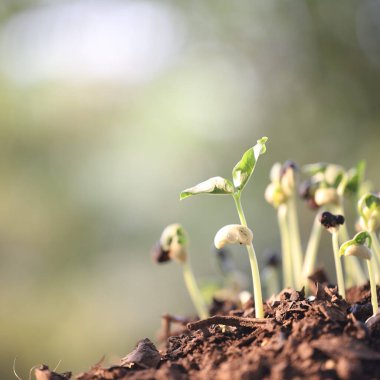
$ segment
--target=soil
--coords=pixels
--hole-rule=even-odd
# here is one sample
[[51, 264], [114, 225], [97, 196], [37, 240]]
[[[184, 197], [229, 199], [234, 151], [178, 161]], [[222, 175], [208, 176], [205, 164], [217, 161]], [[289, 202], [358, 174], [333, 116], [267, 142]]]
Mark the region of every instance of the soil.
[[[317, 283], [314, 296], [306, 297], [303, 291], [298, 292], [292, 289], [286, 289], [265, 304], [265, 319], [255, 319], [252, 299], [243, 309], [238, 309], [234, 303], [215, 301], [211, 308], [213, 317], [198, 321], [164, 315], [163, 319], [162, 336], [163, 348], [159, 351], [149, 339], [144, 339], [137, 344], [136, 348], [116, 365], [105, 369], [99, 364], [88, 371], [73, 378], [80, 380], [123, 380], [171, 379], [180, 380], [193, 379], [200, 380], [269, 379], [273, 380], [294, 379], [353, 379], [357, 380], [380, 379], [380, 314], [365, 323], [372, 314], [369, 286], [355, 287], [347, 290], [347, 299], [343, 300], [337, 293], [335, 288]], [[59, 374], [50, 371], [46, 365], [35, 370], [36, 380], [66, 380], [71, 378], [71, 373]]]

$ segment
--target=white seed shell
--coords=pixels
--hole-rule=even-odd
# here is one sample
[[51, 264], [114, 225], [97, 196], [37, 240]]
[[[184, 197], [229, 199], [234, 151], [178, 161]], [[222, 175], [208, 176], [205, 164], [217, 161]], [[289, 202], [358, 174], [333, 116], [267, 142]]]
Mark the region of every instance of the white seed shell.
[[223, 248], [226, 244], [239, 244], [248, 245], [252, 242], [253, 238], [253, 234], [251, 230], [245, 226], [236, 224], [228, 225], [221, 228], [216, 234], [214, 240], [215, 248], [219, 249]]

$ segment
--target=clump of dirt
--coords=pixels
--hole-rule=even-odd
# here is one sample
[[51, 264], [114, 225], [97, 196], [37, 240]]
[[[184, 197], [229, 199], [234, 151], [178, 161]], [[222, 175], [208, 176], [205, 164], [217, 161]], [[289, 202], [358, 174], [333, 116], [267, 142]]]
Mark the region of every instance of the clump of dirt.
[[[126, 356], [118, 365], [108, 368], [103, 368], [99, 365], [75, 377], [79, 380], [166, 379], [180, 380], [191, 379], [201, 380], [266, 379], [276, 380], [291, 379], [380, 379], [380, 317], [372, 320], [371, 324], [365, 324], [366, 319], [372, 315], [368, 285], [347, 290], [347, 300], [343, 300], [333, 287], [317, 284], [315, 296], [306, 297], [303, 291], [298, 292], [292, 289], [285, 289], [274, 299], [265, 303], [265, 318], [256, 320], [252, 301], [248, 302], [243, 309], [237, 309], [235, 305], [225, 305], [220, 302], [213, 305], [215, 316], [199, 321], [191, 321], [181, 318], [164, 316], [163, 329], [165, 348], [160, 351], [147, 339], [140, 341], [133, 352]], [[35, 370], [36, 380], [66, 380], [70, 378], [69, 374], [55, 374], [45, 366]], [[172, 332], [171, 323], [179, 325], [177, 332]]]

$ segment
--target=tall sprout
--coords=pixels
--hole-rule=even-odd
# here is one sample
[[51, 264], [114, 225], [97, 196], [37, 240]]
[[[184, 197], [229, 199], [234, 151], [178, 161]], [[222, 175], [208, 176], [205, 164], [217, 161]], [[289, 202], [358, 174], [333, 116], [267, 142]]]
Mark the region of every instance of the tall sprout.
[[[306, 251], [303, 271], [305, 279], [312, 273], [315, 267], [316, 258], [321, 234], [321, 228], [318, 224], [318, 220], [324, 211], [329, 211], [335, 214], [345, 215], [344, 208], [344, 195], [358, 194], [360, 186], [363, 181], [364, 171], [364, 163], [360, 162], [357, 166], [346, 172], [342, 166], [324, 163], [318, 163], [304, 166], [304, 171], [311, 177], [303, 184], [302, 195], [313, 208], [319, 209], [319, 213], [316, 216]], [[358, 258], [352, 257], [350, 261], [346, 263], [347, 281], [349, 284], [358, 283], [363, 283], [367, 280]], [[350, 239], [346, 225], [339, 229], [339, 242], [341, 243]]]
[[302, 274], [303, 256], [300, 238], [298, 219], [296, 207], [296, 177], [295, 179], [296, 165], [291, 161], [286, 161], [283, 165], [276, 163], [272, 168], [270, 175], [271, 182], [267, 187], [265, 193], [265, 198], [277, 211], [277, 217], [280, 230], [283, 261], [283, 280], [284, 288], [288, 286], [300, 289], [303, 282]]
[[360, 199], [358, 203], [358, 212], [360, 216], [359, 225], [360, 228], [368, 232], [371, 238], [372, 245], [374, 253], [375, 253], [374, 258], [375, 263], [374, 267], [376, 282], [379, 283], [380, 281], [380, 245], [379, 240], [377, 236], [377, 231], [380, 226], [380, 197], [376, 194], [372, 193], [368, 193], [363, 195]]
[[[259, 156], [265, 153], [267, 137], [263, 137], [258, 140], [256, 145], [246, 151], [239, 162], [235, 166], [232, 171], [232, 181], [222, 177], [213, 177], [181, 192], [180, 199], [184, 199], [194, 195], [205, 194], [232, 195], [242, 227], [248, 227], [241, 201], [242, 192], [249, 180], [255, 168]], [[253, 287], [255, 303], [255, 311], [257, 319], [264, 317], [262, 294], [259, 271], [257, 259], [253, 244], [248, 244], [246, 247], [249, 257], [253, 280]]]
[[340, 227], [344, 224], [344, 217], [341, 215], [334, 215], [327, 211], [322, 213], [320, 219], [321, 225], [327, 229], [331, 233], [332, 237], [332, 244], [333, 248], [334, 258], [337, 280], [338, 289], [338, 293], [344, 298], [346, 297], [345, 292], [345, 286], [343, 274], [342, 264], [340, 259], [339, 250], [339, 243], [338, 236]]
[[375, 257], [372, 253], [371, 249], [372, 241], [371, 235], [366, 231], [361, 231], [355, 235], [353, 239], [346, 242], [340, 247], [339, 254], [341, 256], [347, 256], [345, 257], [353, 256], [365, 260], [367, 264], [371, 293], [371, 302], [374, 316], [378, 311], [378, 304], [376, 282], [374, 273], [376, 265]]

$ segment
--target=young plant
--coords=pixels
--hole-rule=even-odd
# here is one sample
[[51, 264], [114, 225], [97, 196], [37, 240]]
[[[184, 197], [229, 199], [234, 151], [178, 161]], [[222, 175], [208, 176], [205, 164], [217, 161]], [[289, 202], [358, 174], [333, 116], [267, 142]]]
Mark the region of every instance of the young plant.
[[376, 282], [379, 283], [380, 279], [380, 244], [376, 233], [380, 226], [380, 198], [377, 194], [367, 193], [361, 197], [358, 203], [358, 210], [360, 217], [359, 226], [364, 230], [368, 232], [371, 238], [373, 249], [375, 253], [374, 258], [375, 263], [374, 267]]
[[[249, 180], [255, 168], [258, 159], [260, 155], [265, 153], [267, 137], [263, 137], [258, 140], [256, 145], [246, 151], [241, 159], [235, 166], [232, 171], [232, 181], [221, 177], [213, 177], [193, 187], [183, 190], [180, 195], [181, 200], [194, 195], [201, 194], [209, 194], [230, 195], [233, 197], [240, 221], [242, 226], [247, 227], [247, 222], [242, 208], [241, 199], [242, 192]], [[253, 286], [256, 318], [263, 318], [264, 314], [263, 309], [263, 303], [262, 299], [260, 278], [257, 260], [253, 244], [246, 245], [250, 261], [253, 280]]]
[[153, 258], [158, 264], [172, 260], [178, 263], [182, 266], [185, 283], [191, 298], [199, 316], [202, 319], [208, 318], [209, 314], [197, 284], [190, 264], [188, 250], [188, 240], [187, 235], [183, 227], [179, 224], [171, 224], [164, 229], [157, 246], [153, 252]]
[[335, 215], [330, 213], [326, 211], [321, 214], [320, 221], [323, 226], [332, 234], [332, 241], [334, 256], [335, 265], [337, 278], [338, 288], [338, 293], [345, 299], [345, 288], [343, 274], [342, 264], [340, 260], [339, 251], [339, 243], [338, 236], [339, 226], [344, 225], [344, 217], [341, 215]]
[[[303, 270], [303, 274], [305, 279], [313, 272], [315, 265], [322, 229], [319, 220], [324, 211], [330, 211], [335, 214], [340, 214], [344, 216], [344, 210], [343, 206], [344, 194], [349, 195], [358, 194], [360, 187], [363, 182], [364, 170], [365, 166], [363, 160], [353, 168], [346, 172], [344, 168], [338, 165], [333, 164], [319, 163], [307, 165], [302, 169], [311, 177], [300, 186], [300, 196], [305, 199], [310, 207], [314, 209], [321, 209], [315, 218], [306, 251]], [[349, 263], [346, 263], [347, 278], [349, 283], [362, 283], [366, 281], [366, 277], [357, 257], [352, 257]], [[347, 228], [344, 224], [339, 230], [339, 241], [343, 242], [349, 239]]]
[[299, 231], [298, 219], [296, 210], [295, 187], [295, 173], [296, 165], [290, 161], [286, 161], [283, 165], [276, 163], [272, 168], [270, 176], [271, 182], [267, 187], [265, 193], [265, 198], [277, 211], [278, 222], [280, 229], [283, 260], [284, 287], [288, 286], [300, 289], [303, 283], [302, 274], [303, 257]]
[[371, 235], [366, 231], [361, 231], [355, 235], [353, 239], [346, 242], [340, 247], [339, 254], [341, 256], [354, 256], [366, 260], [367, 264], [368, 271], [370, 284], [371, 294], [371, 300], [374, 316], [378, 311], [378, 305], [376, 283], [374, 273], [374, 269], [376, 265], [371, 249], [372, 241]]

